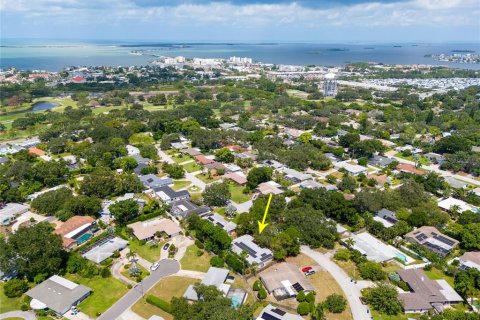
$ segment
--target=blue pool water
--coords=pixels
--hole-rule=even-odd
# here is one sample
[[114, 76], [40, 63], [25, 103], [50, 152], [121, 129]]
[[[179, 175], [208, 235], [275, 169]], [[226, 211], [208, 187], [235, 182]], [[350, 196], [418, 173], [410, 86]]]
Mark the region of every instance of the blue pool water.
[[78, 245], [83, 243], [89, 240], [93, 235], [90, 233], [86, 233], [84, 234], [77, 239], [77, 243]]
[[407, 261], [407, 259], [405, 255], [401, 253], [397, 252], [396, 253], [397, 258], [398, 258], [402, 261], [406, 263]]

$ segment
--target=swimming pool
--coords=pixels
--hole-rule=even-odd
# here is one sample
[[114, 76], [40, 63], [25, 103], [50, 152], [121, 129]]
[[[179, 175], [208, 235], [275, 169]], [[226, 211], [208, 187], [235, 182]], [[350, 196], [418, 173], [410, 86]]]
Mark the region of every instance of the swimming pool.
[[86, 233], [82, 235], [76, 240], [78, 245], [79, 245], [89, 240], [89, 239], [94, 235], [90, 233]]
[[403, 254], [399, 252], [395, 252], [396, 257], [405, 263], [409, 262], [408, 261], [407, 257]]

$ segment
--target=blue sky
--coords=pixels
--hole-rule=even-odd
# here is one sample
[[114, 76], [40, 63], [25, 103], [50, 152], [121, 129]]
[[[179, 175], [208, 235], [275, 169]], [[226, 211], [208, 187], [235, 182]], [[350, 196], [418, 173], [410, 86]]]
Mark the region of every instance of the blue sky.
[[229, 0], [96, 0], [0, 0], [1, 28], [1, 38], [95, 39], [155, 40], [160, 41], [203, 41], [256, 42], [262, 41], [351, 43], [384, 42], [480, 42], [480, 0], [389, 0], [385, 1], [359, 0]]

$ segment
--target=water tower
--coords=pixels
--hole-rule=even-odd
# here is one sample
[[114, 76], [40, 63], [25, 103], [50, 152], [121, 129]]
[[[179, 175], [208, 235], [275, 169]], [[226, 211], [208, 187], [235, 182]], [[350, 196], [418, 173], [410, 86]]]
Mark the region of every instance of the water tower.
[[324, 76], [323, 89], [323, 93], [325, 97], [332, 97], [336, 96], [337, 92], [337, 84], [334, 73], [329, 73]]

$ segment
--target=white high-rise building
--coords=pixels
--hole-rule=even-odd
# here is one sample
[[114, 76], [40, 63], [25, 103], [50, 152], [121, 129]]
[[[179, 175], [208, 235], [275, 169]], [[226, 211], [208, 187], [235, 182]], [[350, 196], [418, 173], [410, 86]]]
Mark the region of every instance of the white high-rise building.
[[335, 97], [337, 93], [337, 83], [335, 74], [331, 73], [329, 73], [324, 76], [323, 87], [323, 93], [325, 97]]

